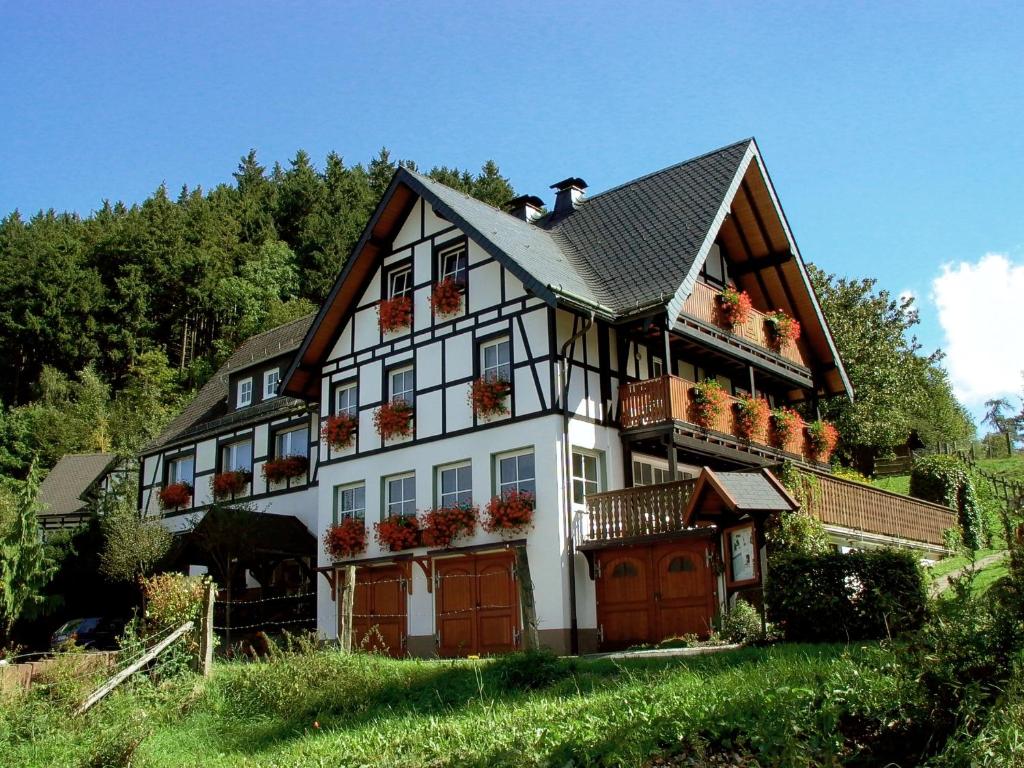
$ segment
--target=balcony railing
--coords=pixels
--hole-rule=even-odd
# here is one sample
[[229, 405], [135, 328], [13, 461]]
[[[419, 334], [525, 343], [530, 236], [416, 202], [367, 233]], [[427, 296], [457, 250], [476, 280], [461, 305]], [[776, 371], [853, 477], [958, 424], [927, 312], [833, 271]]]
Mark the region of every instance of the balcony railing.
[[[674, 376], [665, 376], [627, 384], [619, 388], [620, 424], [624, 430], [676, 422], [692, 424], [698, 430], [691, 415], [693, 382]], [[734, 404], [739, 403], [739, 398], [728, 396], [728, 406], [716, 418], [710, 429], [723, 435], [730, 436], [741, 446], [755, 446], [770, 452], [782, 451], [808, 461], [812, 461], [809, 440], [803, 427], [796, 429], [783, 446], [772, 446], [743, 438], [736, 429]]]
[[667, 483], [588, 495], [587, 500], [589, 519], [587, 529], [589, 540], [607, 540], [667, 533], [683, 530], [683, 514], [696, 483], [695, 478]]
[[[724, 327], [720, 317], [717, 301], [718, 289], [698, 281], [684, 304], [682, 311], [691, 317], [707, 325], [723, 329], [726, 333], [731, 331]], [[746, 322], [731, 329], [732, 334], [750, 343], [767, 350], [775, 351], [772, 347], [766, 324], [767, 314], [752, 309]], [[807, 359], [799, 344], [791, 341], [786, 341], [776, 353], [783, 358], [805, 368], [809, 367]]]

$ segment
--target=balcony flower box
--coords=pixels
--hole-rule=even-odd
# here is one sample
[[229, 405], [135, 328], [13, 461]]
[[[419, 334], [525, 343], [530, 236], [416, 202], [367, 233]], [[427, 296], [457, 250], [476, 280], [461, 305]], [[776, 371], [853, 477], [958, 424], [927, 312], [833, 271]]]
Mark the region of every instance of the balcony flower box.
[[498, 496], [493, 497], [488, 503], [485, 510], [486, 517], [483, 522], [483, 528], [488, 532], [495, 532], [504, 533], [523, 532], [532, 526], [535, 504], [535, 497], [533, 493], [516, 491], [510, 491]]
[[697, 384], [691, 389], [690, 417], [693, 423], [705, 429], [713, 427], [721, 414], [725, 412], [728, 405], [728, 396], [718, 382], [713, 379], [706, 379], [705, 381]]
[[457, 539], [463, 537], [470, 538], [475, 531], [479, 516], [479, 508], [473, 505], [466, 504], [432, 509], [424, 515], [422, 534], [423, 543], [430, 546], [445, 547], [449, 546]]
[[411, 327], [412, 319], [412, 299], [407, 296], [397, 296], [391, 299], [382, 300], [378, 306], [378, 312], [379, 326], [382, 332], [389, 333]]
[[476, 415], [482, 417], [504, 415], [509, 413], [507, 398], [511, 391], [511, 386], [509, 382], [495, 378], [479, 378], [473, 382], [469, 395], [469, 401]]
[[784, 450], [793, 437], [798, 434], [802, 424], [802, 420], [798, 413], [794, 410], [783, 406], [772, 410], [770, 417], [770, 443], [775, 447]]
[[358, 426], [358, 421], [356, 417], [347, 413], [340, 413], [328, 417], [321, 431], [321, 436], [328, 445], [335, 449], [343, 449], [352, 445]]
[[173, 509], [188, 506], [193, 496], [193, 486], [186, 482], [178, 482], [167, 485], [159, 491], [159, 502], [162, 509]]
[[357, 518], [349, 517], [336, 524], [329, 527], [324, 535], [324, 547], [327, 554], [336, 560], [351, 557], [366, 550], [367, 540], [367, 534], [364, 520]]
[[462, 308], [463, 298], [463, 292], [459, 285], [451, 278], [447, 278], [435, 284], [430, 299], [432, 311], [435, 317], [447, 318], [459, 314]]
[[374, 524], [376, 538], [378, 542], [392, 552], [413, 548], [419, 546], [421, 537], [420, 522], [418, 518], [413, 516], [392, 515], [380, 522]]
[[267, 482], [276, 483], [286, 480], [303, 476], [307, 473], [309, 466], [309, 461], [306, 456], [292, 455], [280, 458], [267, 460], [262, 466], [262, 473]]
[[795, 343], [801, 335], [801, 327], [799, 321], [780, 310], [775, 310], [767, 315], [765, 319], [765, 325], [767, 332], [767, 339], [772, 350], [780, 352], [785, 345], [791, 342]]
[[738, 291], [735, 287], [730, 287], [717, 294], [716, 299], [720, 318], [723, 324], [731, 329], [746, 323], [750, 316], [752, 309], [752, 302], [747, 291]]
[[839, 433], [835, 426], [824, 420], [817, 420], [806, 425], [810, 458], [823, 463], [827, 463], [831, 457], [838, 443]]
[[374, 415], [374, 427], [383, 440], [398, 437], [408, 437], [412, 432], [413, 408], [403, 400], [395, 400], [384, 404], [377, 409]]
[[211, 489], [214, 497], [219, 500], [232, 497], [245, 492], [252, 478], [252, 473], [244, 470], [228, 471], [215, 474], [211, 480]]
[[767, 444], [771, 410], [768, 401], [763, 398], [749, 397], [741, 399], [733, 405], [736, 432], [741, 439]]

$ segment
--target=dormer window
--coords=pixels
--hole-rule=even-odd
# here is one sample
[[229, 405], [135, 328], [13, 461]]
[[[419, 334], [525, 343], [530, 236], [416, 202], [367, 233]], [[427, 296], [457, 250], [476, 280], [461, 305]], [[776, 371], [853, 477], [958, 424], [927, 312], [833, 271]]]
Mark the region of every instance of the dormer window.
[[278, 387], [280, 380], [280, 369], [275, 369], [265, 372], [263, 380], [264, 384], [263, 397], [264, 400], [270, 399], [276, 396]]
[[393, 299], [399, 297], [411, 296], [413, 288], [413, 278], [412, 267], [409, 263], [391, 270], [388, 275], [388, 298]]
[[440, 280], [450, 279], [457, 285], [465, 287], [468, 280], [468, 252], [465, 241], [442, 249], [438, 252]]
[[237, 387], [237, 394], [236, 407], [240, 408], [248, 406], [252, 404], [253, 392], [253, 381], [252, 377], [239, 380]]

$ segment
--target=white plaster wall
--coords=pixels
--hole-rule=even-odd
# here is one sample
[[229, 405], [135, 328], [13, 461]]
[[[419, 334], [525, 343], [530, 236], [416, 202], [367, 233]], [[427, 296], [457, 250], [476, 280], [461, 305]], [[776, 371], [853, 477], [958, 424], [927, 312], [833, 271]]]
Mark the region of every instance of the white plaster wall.
[[417, 199], [408, 217], [400, 229], [393, 242], [393, 248], [399, 249], [411, 244], [421, 238], [420, 225], [421, 207], [423, 204], [421, 199]]

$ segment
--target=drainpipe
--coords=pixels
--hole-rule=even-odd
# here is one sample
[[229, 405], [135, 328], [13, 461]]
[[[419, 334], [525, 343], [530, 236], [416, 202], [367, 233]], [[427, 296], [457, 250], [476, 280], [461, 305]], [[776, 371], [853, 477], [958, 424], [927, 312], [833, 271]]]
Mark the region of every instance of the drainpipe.
[[569, 426], [570, 416], [568, 407], [569, 365], [566, 355], [568, 350], [573, 343], [588, 332], [594, 323], [595, 313], [591, 310], [589, 317], [585, 319], [582, 329], [573, 335], [562, 345], [559, 357], [559, 369], [561, 380], [561, 400], [563, 420], [563, 442], [564, 464], [563, 490], [565, 499], [564, 510], [568, 535], [567, 544], [570, 599], [570, 651], [574, 656], [579, 653], [578, 625], [576, 599], [575, 570], [575, 547], [573, 525], [572, 484], [572, 459], [569, 438]]

